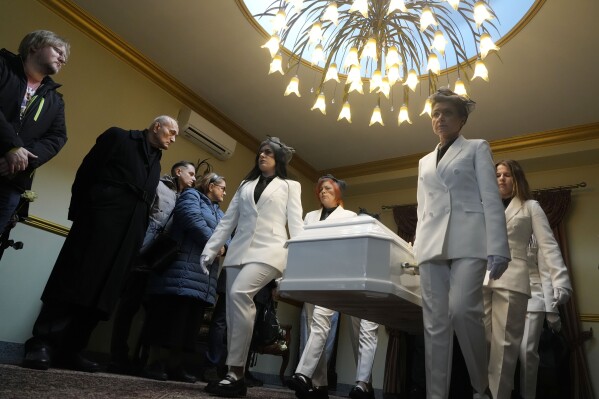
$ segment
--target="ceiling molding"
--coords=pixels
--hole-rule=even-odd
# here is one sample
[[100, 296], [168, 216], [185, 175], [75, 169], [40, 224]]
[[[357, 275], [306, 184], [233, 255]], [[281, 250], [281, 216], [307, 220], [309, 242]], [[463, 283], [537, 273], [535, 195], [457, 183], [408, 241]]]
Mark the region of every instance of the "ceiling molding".
[[[551, 130], [544, 132], [534, 133], [490, 142], [491, 148], [495, 155], [503, 153], [527, 149], [551, 146], [556, 146], [583, 141], [599, 139], [599, 123], [592, 123], [590, 124], [580, 125], [567, 128]], [[320, 171], [320, 175], [330, 173], [341, 178], [347, 178], [363, 176], [405, 169], [417, 168], [419, 159], [427, 153], [420, 153], [398, 158], [377, 161], [361, 164], [343, 167], [333, 168]]]
[[[255, 149], [260, 145], [259, 141], [213, 106], [169, 74], [155, 63], [130, 45], [109, 29], [103, 26], [100, 22], [70, 0], [37, 0], [45, 6], [122, 60], [140, 72], [160, 87], [184, 104], [230, 135], [241, 144], [250, 149]], [[294, 156], [291, 165], [294, 169], [312, 179], [316, 179], [318, 175], [314, 168], [298, 156]]]

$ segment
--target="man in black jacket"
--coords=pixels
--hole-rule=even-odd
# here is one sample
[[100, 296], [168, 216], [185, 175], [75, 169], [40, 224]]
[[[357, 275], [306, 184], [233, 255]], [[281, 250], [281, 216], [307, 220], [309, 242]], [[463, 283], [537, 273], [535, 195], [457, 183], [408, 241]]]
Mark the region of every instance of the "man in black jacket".
[[61, 94], [55, 90], [61, 86], [52, 80], [49, 76], [58, 73], [67, 61], [70, 49], [69, 43], [52, 32], [43, 30], [28, 33], [20, 43], [18, 56], [5, 49], [0, 50], [0, 233], [1, 235], [18, 206], [22, 193], [31, 188], [34, 171], [55, 156], [67, 141], [63, 100]]
[[146, 130], [128, 130], [112, 127], [99, 136], [96, 143], [84, 159], [77, 172], [73, 185], [68, 217], [73, 223], [52, 271], [42, 296], [43, 306], [33, 328], [33, 337], [25, 343], [25, 355], [23, 366], [42, 370], [54, 365], [82, 371], [93, 372], [99, 370], [99, 365], [82, 357], [81, 352], [87, 345], [90, 336], [98, 322], [109, 318], [117, 303], [133, 259], [137, 254], [142, 243], [147, 226], [150, 208], [159, 182], [161, 151], [168, 149], [178, 133], [177, 121], [167, 116], [158, 116]]

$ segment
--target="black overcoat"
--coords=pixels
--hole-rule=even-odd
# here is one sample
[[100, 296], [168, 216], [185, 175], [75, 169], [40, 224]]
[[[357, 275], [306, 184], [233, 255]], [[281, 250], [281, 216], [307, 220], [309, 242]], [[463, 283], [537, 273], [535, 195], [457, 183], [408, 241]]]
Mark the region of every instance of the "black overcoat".
[[147, 226], [150, 206], [159, 181], [161, 152], [149, 146], [146, 139], [147, 131], [127, 131], [114, 126], [99, 136], [94, 146], [86, 156], [78, 170], [72, 189], [69, 217], [73, 224], [59, 255], [42, 296], [44, 303], [76, 305], [100, 311], [105, 318], [109, 317], [119, 297], [127, 273], [142, 243]]

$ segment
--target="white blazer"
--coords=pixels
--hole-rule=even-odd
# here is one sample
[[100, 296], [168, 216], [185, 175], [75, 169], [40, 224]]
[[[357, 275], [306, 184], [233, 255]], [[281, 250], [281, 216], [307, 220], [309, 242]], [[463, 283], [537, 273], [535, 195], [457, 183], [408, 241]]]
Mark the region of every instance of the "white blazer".
[[439, 259], [478, 258], [487, 259], [487, 255], [499, 255], [510, 259], [504, 211], [497, 186], [496, 175], [489, 144], [483, 140], [467, 140], [460, 135], [449, 148], [440, 162], [436, 166], [437, 149], [423, 157], [419, 162], [417, 197], [417, 213], [418, 219], [414, 249], [418, 263]]
[[[327, 218], [325, 221], [333, 220], [336, 219], [352, 217], [357, 216], [355, 212], [348, 210], [344, 209], [342, 206], [338, 206]], [[320, 209], [312, 211], [306, 214], [304, 220], [304, 224], [307, 225], [315, 223], [320, 221], [322, 211], [322, 207]]]
[[239, 266], [249, 263], [262, 263], [267, 264], [283, 272], [286, 266], [287, 258], [287, 250], [284, 245], [289, 238], [285, 227], [287, 224], [291, 238], [303, 231], [301, 196], [301, 186], [297, 181], [280, 179], [276, 176], [267, 186], [261, 195], [257, 203], [254, 202], [254, 192], [258, 179], [247, 182], [239, 187], [228, 208], [205, 247], [202, 254], [214, 259], [220, 249], [235, 230], [235, 234], [230, 243], [222, 266]]

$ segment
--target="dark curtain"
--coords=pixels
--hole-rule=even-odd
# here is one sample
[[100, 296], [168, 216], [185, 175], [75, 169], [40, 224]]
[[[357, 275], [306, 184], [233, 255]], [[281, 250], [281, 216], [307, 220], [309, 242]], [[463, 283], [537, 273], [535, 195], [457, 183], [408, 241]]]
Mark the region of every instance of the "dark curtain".
[[[408, 338], [406, 333], [396, 329], [388, 329], [389, 338], [385, 363], [385, 373], [383, 385], [383, 391], [385, 396], [397, 397], [401, 392], [405, 392], [407, 384], [406, 372], [408, 361], [407, 357], [406, 342]], [[413, 243], [415, 234], [417, 219], [417, 205], [394, 206], [393, 213], [395, 222], [398, 227], [398, 235], [407, 242]]]
[[[583, 332], [577, 307], [576, 297], [574, 294], [568, 302], [559, 309], [563, 327], [561, 331], [569, 344], [570, 354], [569, 358], [570, 382], [570, 398], [583, 399], [594, 399], [586, 355], [583, 346], [583, 342], [592, 336], [592, 332]], [[572, 270], [570, 262], [569, 249], [567, 243], [566, 230], [564, 220], [571, 202], [571, 190], [548, 191], [539, 191], [534, 193], [535, 198], [540, 204], [547, 216], [555, 237], [559, 245], [572, 285], [574, 285]], [[574, 293], [576, 292], [573, 286]]]

